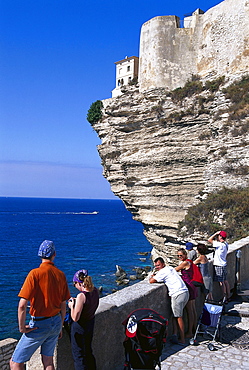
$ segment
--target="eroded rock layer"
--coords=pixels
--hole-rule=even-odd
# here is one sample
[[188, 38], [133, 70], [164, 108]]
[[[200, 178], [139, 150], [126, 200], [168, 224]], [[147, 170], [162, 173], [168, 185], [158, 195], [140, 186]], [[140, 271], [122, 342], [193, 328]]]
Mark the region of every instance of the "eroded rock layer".
[[[104, 169], [104, 175], [110, 183], [113, 192], [120, 198], [136, 220], [142, 222], [145, 235], [153, 247], [153, 253], [167, 258], [168, 262], [173, 262], [179, 240], [177, 236], [178, 222], [183, 219], [189, 207], [199, 201], [200, 192], [208, 193], [223, 186], [232, 187], [247, 186], [249, 178], [247, 171], [240, 173], [239, 169], [249, 167], [249, 152], [248, 148], [249, 138], [248, 129], [240, 130], [241, 126], [248, 127], [247, 117], [238, 123], [229, 120], [227, 110], [230, 104], [221, 91], [216, 92], [209, 100], [210, 92], [206, 91], [197, 96], [185, 99], [175, 104], [163, 88], [140, 93], [138, 89], [130, 87], [118, 98], [104, 100], [103, 118], [100, 122], [92, 125], [103, 142], [98, 148]], [[200, 98], [202, 98], [202, 108], [200, 108]]]

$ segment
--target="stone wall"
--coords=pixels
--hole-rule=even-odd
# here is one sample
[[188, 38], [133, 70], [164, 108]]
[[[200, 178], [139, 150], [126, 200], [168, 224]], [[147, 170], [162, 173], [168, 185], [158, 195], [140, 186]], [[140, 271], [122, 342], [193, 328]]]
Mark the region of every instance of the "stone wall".
[[9, 370], [9, 361], [14, 350], [17, 344], [17, 340], [16, 340], [12, 338], [6, 338], [8, 339], [1, 340], [0, 343], [0, 369], [3, 370]]
[[[169, 319], [168, 333], [171, 334], [170, 303], [167, 297], [167, 290], [164, 284], [149, 284], [148, 281], [142, 281], [130, 287], [125, 288], [115, 293], [100, 299], [100, 304], [96, 316], [95, 331], [94, 335], [93, 348], [97, 363], [98, 370], [123, 370], [124, 356], [123, 341], [125, 337], [122, 323], [133, 310], [140, 308], [147, 308], [154, 309], [165, 317]], [[238, 249], [242, 251], [241, 260], [240, 276], [243, 288], [243, 283], [249, 282], [249, 271], [248, 267], [249, 261], [249, 236], [230, 245], [228, 257], [228, 278], [231, 288], [234, 286], [235, 278], [235, 265], [236, 259], [235, 254]], [[59, 340], [55, 358], [56, 370], [73, 370], [73, 365], [68, 335], [64, 332], [63, 338]], [[8, 362], [15, 345], [17, 341], [13, 339], [7, 339], [0, 342], [0, 366], [1, 370], [9, 370]], [[38, 352], [27, 365], [27, 369], [32, 370], [43, 370]], [[200, 293], [196, 301], [198, 314], [202, 310], [203, 298]], [[221, 291], [218, 283], [214, 283], [214, 297], [218, 300], [220, 297]], [[212, 254], [208, 257], [212, 260]]]
[[149, 89], [163, 87], [171, 90], [184, 85], [191, 75], [199, 74], [201, 77], [216, 78], [223, 75], [228, 76], [240, 74], [244, 72], [248, 72], [249, 66], [249, 0], [226, 0], [208, 10], [205, 14], [193, 13], [191, 20], [188, 24], [188, 28], [179, 28], [180, 21], [178, 17], [172, 16], [162, 16], [153, 18], [144, 24], [141, 29], [139, 60], [139, 79], [140, 91], [145, 91]]

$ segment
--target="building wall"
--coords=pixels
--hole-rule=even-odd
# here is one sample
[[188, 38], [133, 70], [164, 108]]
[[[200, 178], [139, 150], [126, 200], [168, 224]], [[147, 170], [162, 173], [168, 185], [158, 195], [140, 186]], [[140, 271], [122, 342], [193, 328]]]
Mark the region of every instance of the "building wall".
[[204, 78], [214, 78], [223, 75], [232, 75], [240, 74], [249, 70], [249, 2], [246, 0], [225, 0], [216, 6], [208, 10], [205, 14], [193, 13], [192, 17], [188, 17], [185, 23], [189, 28], [179, 28], [179, 18], [175, 16], [163, 16], [153, 18], [144, 24], [141, 29], [140, 42], [139, 81], [140, 91], [145, 91], [153, 88], [164, 87], [171, 90], [184, 85], [191, 76], [197, 74]]
[[130, 81], [132, 81], [133, 78], [138, 76], [138, 64], [139, 58], [134, 56], [132, 57], [126, 58], [120, 61], [115, 63], [116, 65], [116, 86], [114, 90], [112, 92], [112, 97], [116, 97], [122, 93], [121, 90], [122, 86], [128, 85]]
[[[124, 355], [123, 341], [125, 337], [122, 323], [133, 310], [140, 308], [149, 308], [155, 310], [165, 317], [169, 319], [168, 333], [170, 334], [172, 330], [172, 325], [170, 313], [170, 301], [167, 295], [167, 290], [164, 284], [150, 284], [146, 279], [132, 286], [123, 289], [113, 294], [107, 296], [100, 299], [100, 305], [96, 314], [95, 328], [93, 346], [93, 351], [96, 358], [98, 370], [114, 370], [123, 369]], [[241, 250], [240, 278], [243, 286], [248, 289], [249, 279], [249, 236], [234, 243], [229, 246], [229, 252], [227, 260], [228, 264], [228, 278], [231, 289], [234, 286], [235, 279], [236, 251]], [[65, 331], [62, 339], [59, 340], [55, 356], [56, 370], [73, 370], [73, 365], [69, 337]], [[0, 368], [4, 370], [9, 370], [8, 363], [17, 341], [10, 338], [0, 342]], [[43, 370], [38, 350], [27, 365], [27, 370]], [[203, 302], [203, 298], [200, 293], [196, 300], [197, 312], [201, 313]], [[214, 283], [214, 299], [220, 299], [221, 291], [218, 283]], [[186, 317], [184, 317], [186, 323]]]

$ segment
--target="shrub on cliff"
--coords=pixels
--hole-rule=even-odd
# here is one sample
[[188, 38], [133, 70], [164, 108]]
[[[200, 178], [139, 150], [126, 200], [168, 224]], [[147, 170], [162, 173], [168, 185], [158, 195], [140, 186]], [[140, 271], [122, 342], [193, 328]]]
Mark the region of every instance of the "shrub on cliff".
[[237, 120], [245, 118], [249, 113], [249, 74], [248, 76], [244, 76], [241, 80], [235, 82], [223, 90], [225, 97], [231, 100], [232, 104], [229, 109], [231, 113], [229, 117], [233, 120]]
[[102, 112], [103, 104], [101, 100], [97, 100], [96, 102], [92, 103], [88, 111], [87, 118], [87, 119], [90, 124], [94, 124], [101, 120], [102, 116]]
[[184, 220], [179, 223], [178, 234], [184, 236], [193, 234], [195, 232], [202, 234], [206, 237], [223, 228], [228, 232], [230, 242], [248, 236], [249, 230], [249, 187], [241, 189], [232, 189], [224, 188], [219, 191], [208, 195], [206, 199], [202, 201], [198, 204], [189, 208]]
[[172, 100], [176, 102], [181, 101], [185, 98], [187, 97], [191, 97], [192, 95], [197, 94], [203, 91], [203, 87], [202, 83], [199, 79], [198, 76], [195, 76], [193, 75], [191, 80], [188, 80], [184, 86], [182, 87], [177, 88], [169, 93], [168, 96], [169, 96], [173, 99]]

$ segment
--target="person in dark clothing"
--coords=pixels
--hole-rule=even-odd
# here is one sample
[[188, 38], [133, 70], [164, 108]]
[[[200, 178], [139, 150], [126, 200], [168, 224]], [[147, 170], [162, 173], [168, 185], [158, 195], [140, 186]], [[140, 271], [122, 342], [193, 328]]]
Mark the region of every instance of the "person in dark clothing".
[[73, 281], [74, 285], [80, 292], [76, 298], [71, 297], [68, 303], [68, 306], [71, 311], [71, 317], [73, 321], [71, 325], [71, 346], [75, 370], [96, 370], [96, 362], [92, 350], [92, 342], [94, 326], [95, 313], [99, 304], [99, 295], [98, 291], [94, 286], [87, 270], [83, 269], [78, 271], [74, 274]]

